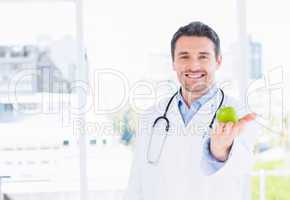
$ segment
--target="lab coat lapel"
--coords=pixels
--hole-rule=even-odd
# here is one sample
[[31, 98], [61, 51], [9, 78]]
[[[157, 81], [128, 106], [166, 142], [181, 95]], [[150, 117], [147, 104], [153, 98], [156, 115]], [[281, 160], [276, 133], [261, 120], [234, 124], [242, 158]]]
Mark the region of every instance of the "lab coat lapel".
[[187, 131], [190, 131], [196, 133], [197, 136], [205, 136], [205, 134], [207, 134], [209, 130], [209, 126], [213, 118], [217, 108], [220, 102], [221, 98], [220, 92], [218, 92], [218, 93], [204, 104], [194, 116], [189, 123], [187, 127], [186, 126]]
[[183, 146], [190, 151], [191, 146], [196, 147], [201, 145], [203, 137], [208, 133], [208, 127], [214, 115], [216, 108], [219, 103], [220, 95], [216, 95], [202, 106], [186, 127], [185, 126], [178, 108], [178, 106], [176, 98], [173, 100], [171, 105], [168, 110], [167, 117], [169, 120], [170, 125], [169, 132], [165, 131], [166, 124], [165, 120], [160, 120], [153, 129], [152, 127], [151, 133], [154, 133], [149, 136], [149, 139], [147, 157], [149, 162], [156, 163], [161, 160], [167, 154], [171, 156], [176, 153], [176, 149], [167, 149], [167, 146], [174, 144], [179, 145], [188, 144]]

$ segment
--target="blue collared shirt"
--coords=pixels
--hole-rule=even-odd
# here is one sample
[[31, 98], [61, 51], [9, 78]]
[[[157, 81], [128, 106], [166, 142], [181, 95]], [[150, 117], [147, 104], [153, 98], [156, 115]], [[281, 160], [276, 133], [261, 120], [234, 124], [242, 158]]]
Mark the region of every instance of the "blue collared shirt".
[[218, 91], [218, 89], [215, 85], [211, 87], [207, 93], [196, 100], [192, 102], [192, 103], [189, 109], [184, 100], [184, 99], [181, 94], [181, 90], [180, 89], [177, 95], [178, 103], [178, 107], [185, 125], [186, 125], [186, 127], [193, 117], [203, 105], [216, 95]]
[[[197, 100], [193, 101], [189, 108], [188, 107], [185, 102], [184, 99], [181, 94], [181, 90], [180, 89], [177, 95], [177, 97], [178, 107], [184, 123], [186, 127], [187, 126], [194, 116], [202, 106], [217, 94], [218, 90], [218, 88], [214, 84], [209, 90], [206, 94], [197, 99]], [[210, 138], [208, 138], [204, 146], [204, 151], [203, 151], [205, 156], [207, 165], [203, 165], [203, 167], [207, 174], [211, 174], [219, 170], [225, 163], [220, 161], [216, 160], [210, 152], [209, 146], [210, 142]]]

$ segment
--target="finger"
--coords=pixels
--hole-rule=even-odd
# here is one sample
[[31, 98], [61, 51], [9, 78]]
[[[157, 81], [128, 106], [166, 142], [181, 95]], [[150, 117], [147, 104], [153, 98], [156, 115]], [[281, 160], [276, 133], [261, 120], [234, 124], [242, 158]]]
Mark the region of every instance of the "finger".
[[226, 123], [226, 124], [224, 128], [224, 134], [228, 135], [231, 134], [233, 126], [234, 126], [234, 123], [233, 122], [230, 122]]
[[216, 134], [217, 130], [217, 125], [213, 127], [213, 134]]
[[225, 125], [225, 123], [218, 123], [217, 127], [216, 134], [218, 134], [218, 135], [223, 133]]
[[232, 128], [232, 133], [234, 137], [238, 136], [240, 132], [241, 128], [241, 125], [237, 123], [235, 123]]

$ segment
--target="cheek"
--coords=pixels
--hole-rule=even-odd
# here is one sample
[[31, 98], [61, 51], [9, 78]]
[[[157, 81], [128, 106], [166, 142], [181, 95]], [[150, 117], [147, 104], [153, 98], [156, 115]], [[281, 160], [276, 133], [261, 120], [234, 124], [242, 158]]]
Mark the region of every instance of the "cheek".
[[208, 65], [207, 69], [207, 73], [213, 75], [214, 75], [215, 71], [216, 73], [217, 67], [217, 66], [213, 64], [209, 64], [211, 65]]
[[178, 73], [179, 73], [184, 69], [179, 65], [175, 65], [177, 64], [173, 65], [173, 70], [177, 72]]
[[207, 75], [207, 80], [209, 81], [213, 80], [215, 76], [215, 71], [217, 70], [213, 69], [215, 70], [211, 69], [213, 70], [208, 70]]

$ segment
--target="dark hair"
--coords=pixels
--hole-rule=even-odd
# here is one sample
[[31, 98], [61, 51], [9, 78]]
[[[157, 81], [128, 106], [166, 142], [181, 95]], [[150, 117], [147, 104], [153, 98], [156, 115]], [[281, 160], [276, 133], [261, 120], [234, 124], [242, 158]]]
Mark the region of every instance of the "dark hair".
[[215, 47], [215, 53], [216, 59], [219, 54], [220, 56], [220, 41], [219, 37], [215, 31], [210, 27], [202, 22], [196, 21], [197, 22], [192, 22], [185, 26], [180, 27], [174, 35], [171, 41], [171, 56], [173, 61], [174, 59], [174, 54], [177, 40], [182, 36], [191, 36], [206, 37], [212, 41], [214, 43]]

